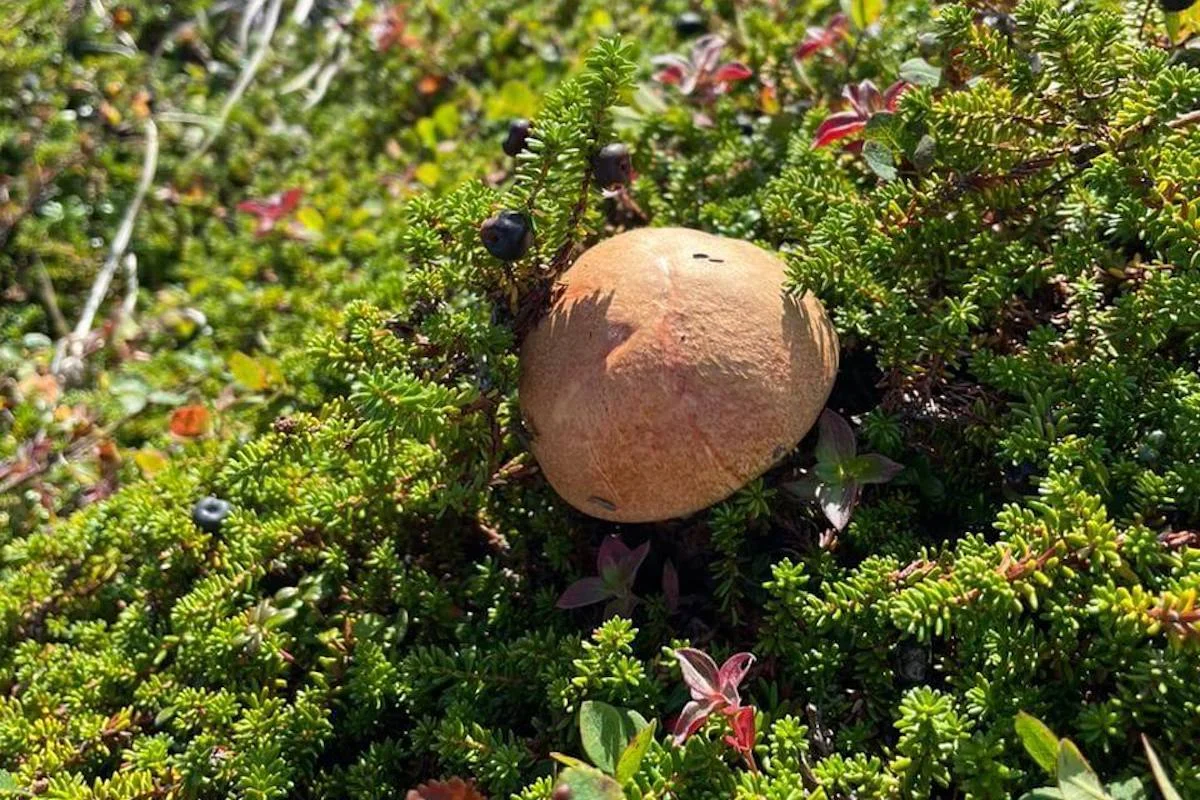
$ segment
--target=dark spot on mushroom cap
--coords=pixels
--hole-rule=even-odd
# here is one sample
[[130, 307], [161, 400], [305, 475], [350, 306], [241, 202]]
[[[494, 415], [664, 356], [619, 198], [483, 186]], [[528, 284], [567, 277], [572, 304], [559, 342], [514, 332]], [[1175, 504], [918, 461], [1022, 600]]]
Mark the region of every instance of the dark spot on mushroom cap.
[[617, 506], [610, 501], [597, 496], [589, 496], [589, 502], [593, 503], [611, 512], [615, 512], [617, 510]]

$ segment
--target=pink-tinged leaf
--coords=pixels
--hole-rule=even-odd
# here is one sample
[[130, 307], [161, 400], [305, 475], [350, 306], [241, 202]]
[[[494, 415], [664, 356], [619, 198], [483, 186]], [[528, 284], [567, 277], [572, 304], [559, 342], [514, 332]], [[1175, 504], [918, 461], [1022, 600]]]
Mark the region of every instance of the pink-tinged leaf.
[[854, 109], [864, 121], [874, 112], [883, 109], [883, 97], [874, 83], [870, 80], [866, 79], [857, 84], [846, 85], [843, 89], [843, 95]]
[[678, 609], [680, 595], [679, 580], [678, 573], [671, 560], [667, 560], [664, 564], [662, 578], [662, 587], [665, 601], [668, 611], [674, 612]]
[[303, 193], [301, 189], [295, 188], [285, 191], [280, 202], [283, 215], [289, 213], [295, 209], [299, 203]]
[[675, 744], [681, 745], [704, 724], [707, 719], [717, 708], [716, 703], [697, 701], [693, 700], [686, 704], [676, 721], [673, 731]]
[[756, 741], [755, 718], [754, 709], [750, 707], [739, 707], [730, 714], [730, 722], [733, 734], [724, 737], [724, 741], [740, 753], [747, 754], [753, 750]]
[[630, 554], [629, 548], [615, 535], [610, 535], [604, 539], [599, 549], [597, 560], [597, 568], [602, 578], [611, 572], [614, 576], [618, 574], [621, 564]]
[[910, 84], [902, 80], [894, 83], [886, 89], [882, 96], [883, 106], [886, 110], [895, 112], [900, 96], [912, 86]]
[[857, 462], [862, 465], [857, 475], [858, 482], [864, 484], [879, 484], [888, 482], [903, 470], [903, 466], [879, 454], [867, 454], [857, 458]]
[[710, 73], [716, 69], [720, 59], [720, 54], [726, 43], [725, 39], [717, 34], [709, 34], [697, 40], [694, 44], [690, 62], [697, 73]]
[[839, 531], [844, 529], [850, 520], [853, 509], [858, 499], [859, 485], [853, 480], [844, 485], [834, 486], [822, 485], [818, 492], [818, 498], [823, 512], [832, 525]]
[[275, 223], [295, 210], [302, 196], [302, 190], [297, 187], [271, 197], [264, 201], [250, 200], [240, 202], [236, 207], [240, 211], [253, 215], [257, 218], [256, 235], [262, 236], [273, 230]]
[[248, 200], [237, 203], [237, 210], [257, 216], [263, 216], [272, 213], [272, 206], [265, 202], [253, 200]]
[[719, 686], [723, 695], [735, 706], [739, 703], [738, 687], [755, 661], [754, 655], [748, 652], [741, 652], [732, 656], [723, 663], [718, 671]]
[[819, 437], [815, 452], [818, 462], [831, 465], [842, 464], [854, 457], [856, 450], [855, 436], [848, 422], [837, 413], [825, 408], [819, 420]]
[[622, 557], [618, 565], [623, 583], [628, 586], [632, 585], [637, 573], [645, 559], [650, 549], [650, 542], [647, 541]]
[[754, 74], [751, 69], [745, 65], [739, 62], [732, 62], [720, 66], [714, 73], [712, 77], [713, 82], [718, 83], [728, 83], [743, 80], [750, 77]]
[[824, 28], [811, 27], [807, 29], [806, 37], [797, 47], [794, 54], [795, 60], [802, 60], [819, 51], [833, 46], [841, 39], [845, 37], [848, 31], [848, 20], [845, 14], [839, 13], [833, 16]]
[[688, 71], [692, 68], [692, 62], [689, 60], [677, 54], [665, 54], [651, 58], [650, 62], [652, 66], [670, 69], [675, 69], [681, 73]]
[[796, 61], [802, 61], [827, 46], [823, 37], [816, 37], [814, 38], [808, 38], [803, 41], [795, 48], [793, 56]]
[[817, 129], [812, 147], [817, 149], [856, 133], [865, 127], [866, 122], [853, 112], [843, 112], [829, 116]]
[[562, 594], [555, 605], [561, 609], [571, 609], [590, 605], [607, 599], [613, 595], [599, 577], [588, 577], [579, 580], [570, 585]]
[[716, 664], [708, 654], [693, 648], [679, 648], [673, 651], [679, 661], [684, 682], [689, 688], [694, 699], [700, 701], [721, 697], [719, 674]]

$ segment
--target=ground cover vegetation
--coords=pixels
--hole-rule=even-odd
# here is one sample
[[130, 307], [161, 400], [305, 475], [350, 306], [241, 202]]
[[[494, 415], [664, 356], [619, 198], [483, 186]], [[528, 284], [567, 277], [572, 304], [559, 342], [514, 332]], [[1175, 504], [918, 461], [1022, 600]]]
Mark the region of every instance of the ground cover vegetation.
[[[1113, 0], [762, 2], [220, 0], [25, 0], [0, 7], [0, 796], [60, 797], [651, 798], [1142, 797], [1200, 796], [1200, 84], [1197, 7]], [[638, 526], [604, 523], [567, 508], [539, 476], [519, 416], [517, 348], [578, 252], [618, 231], [644, 225], [692, 227], [753, 241], [787, 260], [789, 290], [821, 298], [841, 337], [841, 368], [822, 423], [781, 463], [728, 500], [687, 519]]]

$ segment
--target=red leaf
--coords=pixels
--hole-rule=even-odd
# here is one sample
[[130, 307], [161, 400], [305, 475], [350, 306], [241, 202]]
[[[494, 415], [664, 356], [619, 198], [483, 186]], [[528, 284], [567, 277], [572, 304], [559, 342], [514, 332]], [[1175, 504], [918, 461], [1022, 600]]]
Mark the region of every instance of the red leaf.
[[654, 77], [656, 81], [668, 85], [677, 85], [682, 82], [684, 75], [684, 70], [680, 67], [675, 65], [671, 65], [659, 71]]
[[193, 438], [201, 436], [209, 429], [209, 413], [203, 405], [191, 405], [178, 408], [172, 412], [169, 423], [169, 430], [178, 437]]
[[743, 80], [752, 76], [753, 72], [745, 65], [739, 62], [730, 62], [719, 67], [713, 74], [712, 79], [713, 83], [728, 83]]
[[845, 37], [848, 31], [848, 20], [845, 14], [839, 13], [833, 16], [824, 28], [808, 28], [806, 37], [796, 49], [794, 55], [795, 60], [802, 60], [819, 51], [833, 46], [839, 40]]
[[906, 82], [902, 80], [894, 83], [885, 90], [883, 94], [883, 102], [886, 110], [895, 112], [900, 96], [912, 86]]
[[301, 189], [293, 188], [264, 200], [250, 200], [239, 202], [236, 208], [240, 211], [253, 215], [257, 218], [256, 235], [262, 236], [274, 229], [275, 223], [295, 210], [303, 194]]
[[280, 201], [280, 206], [282, 211], [282, 215], [286, 215], [296, 208], [303, 194], [301, 188], [293, 188], [284, 192]]
[[814, 149], [822, 147], [858, 132], [865, 127], [866, 121], [853, 112], [842, 112], [829, 116], [818, 128], [812, 145]]
[[730, 723], [733, 731], [733, 735], [724, 736], [724, 741], [740, 753], [747, 754], [753, 750], [756, 738], [754, 709], [750, 707], [740, 707], [730, 715]]

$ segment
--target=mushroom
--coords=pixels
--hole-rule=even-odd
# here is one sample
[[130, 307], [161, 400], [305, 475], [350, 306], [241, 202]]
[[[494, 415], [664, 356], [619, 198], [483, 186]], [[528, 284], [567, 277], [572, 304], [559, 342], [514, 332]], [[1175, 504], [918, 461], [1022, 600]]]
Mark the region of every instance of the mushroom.
[[564, 500], [588, 515], [619, 522], [646, 522], [685, 516], [726, 498], [792, 450], [816, 421], [830, 393], [838, 364], [837, 337], [820, 302], [809, 293], [800, 299], [783, 291], [785, 267], [779, 258], [751, 243], [684, 228], [645, 228], [622, 233], [587, 250], [561, 278], [562, 290], [546, 317], [528, 335], [521, 350], [520, 404], [534, 454], [549, 483]]

